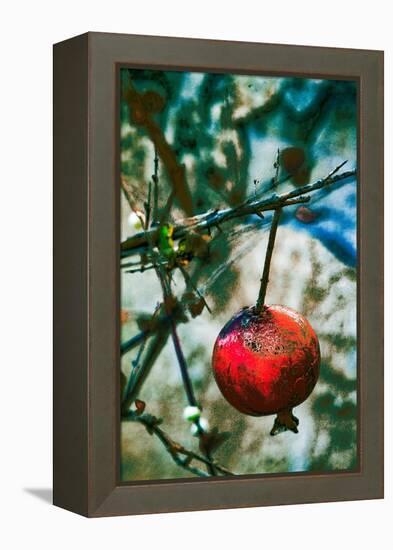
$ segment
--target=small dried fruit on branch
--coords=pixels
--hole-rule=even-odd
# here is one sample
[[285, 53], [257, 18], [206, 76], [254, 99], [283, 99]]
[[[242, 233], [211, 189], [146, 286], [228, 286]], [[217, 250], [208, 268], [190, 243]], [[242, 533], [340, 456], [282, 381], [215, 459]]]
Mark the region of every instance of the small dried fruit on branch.
[[317, 218], [318, 214], [309, 208], [304, 206], [301, 206], [297, 208], [295, 215], [297, 219], [303, 223], [310, 223], [314, 221]]

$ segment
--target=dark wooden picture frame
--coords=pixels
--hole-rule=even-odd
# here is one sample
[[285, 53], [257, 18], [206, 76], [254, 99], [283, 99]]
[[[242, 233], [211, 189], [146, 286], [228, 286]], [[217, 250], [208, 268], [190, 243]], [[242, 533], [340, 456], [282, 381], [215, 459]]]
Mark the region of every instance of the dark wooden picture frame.
[[[302, 503], [383, 498], [383, 52], [374, 51], [96, 33], [88, 33], [54, 45], [54, 418], [54, 504], [89, 517]], [[359, 470], [354, 472], [253, 475], [223, 478], [151, 481], [123, 484], [119, 483], [119, 239], [119, 201], [116, 123], [117, 111], [116, 82], [118, 67], [123, 64], [140, 67], [356, 79], [359, 83], [358, 195], [358, 337], [359, 409]]]

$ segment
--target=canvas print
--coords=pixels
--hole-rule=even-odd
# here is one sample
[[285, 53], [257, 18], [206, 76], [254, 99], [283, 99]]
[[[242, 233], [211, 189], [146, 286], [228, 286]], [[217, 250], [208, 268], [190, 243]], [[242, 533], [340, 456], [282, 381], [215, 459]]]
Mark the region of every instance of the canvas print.
[[159, 70], [122, 67], [119, 76], [119, 120], [120, 282], [120, 441], [122, 482], [185, 478], [349, 471], [358, 468], [357, 283], [357, 81], [298, 77]]

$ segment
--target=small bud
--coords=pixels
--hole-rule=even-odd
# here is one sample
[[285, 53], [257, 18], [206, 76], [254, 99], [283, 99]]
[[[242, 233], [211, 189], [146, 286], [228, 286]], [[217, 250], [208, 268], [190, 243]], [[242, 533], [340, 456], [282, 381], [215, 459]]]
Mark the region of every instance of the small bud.
[[[206, 418], [201, 417], [198, 423], [203, 432], [207, 432], [209, 428], [209, 424]], [[199, 432], [198, 425], [195, 423], [193, 423], [191, 427], [191, 434], [194, 436], [198, 436]]]
[[196, 406], [186, 406], [183, 412], [183, 418], [186, 420], [193, 422], [199, 418], [201, 413], [200, 409]]
[[137, 399], [135, 400], [136, 412], [136, 413], [138, 416], [142, 414], [144, 411], [146, 407], [146, 403], [144, 401]]

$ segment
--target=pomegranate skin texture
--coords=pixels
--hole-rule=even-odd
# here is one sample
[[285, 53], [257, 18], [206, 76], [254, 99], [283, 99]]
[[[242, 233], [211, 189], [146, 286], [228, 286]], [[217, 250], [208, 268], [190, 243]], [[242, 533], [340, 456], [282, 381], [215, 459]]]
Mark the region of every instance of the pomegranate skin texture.
[[281, 305], [265, 306], [259, 314], [254, 307], [243, 308], [225, 325], [219, 334], [214, 346], [212, 362], [214, 375], [219, 388], [226, 400], [240, 412], [254, 416], [277, 415], [271, 434], [275, 434], [289, 429], [297, 433], [298, 419], [292, 415], [292, 408], [306, 400], [314, 388], [319, 375], [320, 351], [318, 339], [309, 322], [296, 311]]

